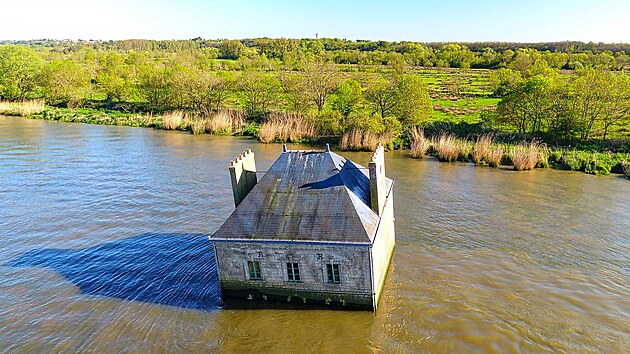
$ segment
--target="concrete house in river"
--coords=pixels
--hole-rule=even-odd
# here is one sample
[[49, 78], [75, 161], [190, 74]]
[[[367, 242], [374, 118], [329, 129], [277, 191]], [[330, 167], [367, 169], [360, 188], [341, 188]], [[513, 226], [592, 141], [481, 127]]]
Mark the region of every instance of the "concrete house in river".
[[385, 177], [384, 148], [379, 145], [365, 168], [330, 151], [328, 145], [324, 151], [287, 150], [285, 145], [282, 153], [261, 179], [257, 181], [254, 153], [248, 150], [232, 161], [229, 167], [236, 209], [216, 232], [209, 237], [215, 252], [223, 296], [262, 301], [294, 302], [373, 310], [377, 307], [395, 244], [393, 201], [393, 181]]

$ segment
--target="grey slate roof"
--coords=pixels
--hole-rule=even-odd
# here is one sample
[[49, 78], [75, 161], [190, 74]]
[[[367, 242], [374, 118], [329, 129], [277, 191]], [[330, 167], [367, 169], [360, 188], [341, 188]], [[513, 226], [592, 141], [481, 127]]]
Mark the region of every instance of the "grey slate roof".
[[[375, 235], [380, 218], [370, 207], [370, 185], [368, 169], [329, 151], [290, 151], [282, 153], [257, 184], [210, 239], [282, 240], [361, 243], [371, 243]], [[386, 178], [388, 196], [393, 182]]]

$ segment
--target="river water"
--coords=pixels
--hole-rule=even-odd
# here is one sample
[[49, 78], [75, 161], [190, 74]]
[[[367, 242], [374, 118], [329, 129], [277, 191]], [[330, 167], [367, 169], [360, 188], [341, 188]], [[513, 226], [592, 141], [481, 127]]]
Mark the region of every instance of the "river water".
[[[222, 309], [211, 250], [206, 235], [216, 230], [233, 209], [227, 162], [249, 146], [255, 151], [258, 170], [266, 170], [281, 151], [281, 146], [232, 137], [194, 136], [186, 133], [137, 128], [68, 124], [0, 116], [0, 350], [7, 352], [437, 352], [630, 352], [630, 182], [618, 176], [596, 176], [548, 169], [520, 172], [409, 158], [403, 153], [386, 153], [386, 174], [395, 180], [395, 203], [397, 242], [394, 258], [377, 312], [266, 309], [260, 310]], [[368, 164], [368, 153], [341, 153], [360, 164]]]

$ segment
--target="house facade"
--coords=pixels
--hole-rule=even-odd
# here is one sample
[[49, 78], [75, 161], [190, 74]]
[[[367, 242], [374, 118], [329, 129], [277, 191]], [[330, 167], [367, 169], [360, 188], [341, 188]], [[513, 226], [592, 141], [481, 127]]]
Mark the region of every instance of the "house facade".
[[277, 301], [324, 305], [373, 310], [377, 307], [395, 244], [393, 201], [393, 181], [385, 177], [384, 150], [379, 145], [366, 168], [342, 157], [327, 149], [323, 151], [298, 151], [285, 149], [261, 179], [257, 181], [254, 154], [249, 149], [232, 162], [229, 169], [236, 208], [223, 225], [210, 237], [216, 257], [223, 296], [260, 301]]

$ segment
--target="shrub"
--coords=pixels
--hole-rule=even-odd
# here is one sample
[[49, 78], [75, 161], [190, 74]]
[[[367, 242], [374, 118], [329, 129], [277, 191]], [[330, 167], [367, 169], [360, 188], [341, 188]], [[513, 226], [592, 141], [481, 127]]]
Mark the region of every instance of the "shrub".
[[491, 146], [485, 158], [490, 167], [499, 167], [501, 164], [503, 158], [504, 152], [504, 150], [502, 145], [495, 145]]
[[621, 162], [621, 167], [624, 174], [629, 180], [630, 178], [630, 162], [624, 161]]
[[517, 145], [513, 149], [512, 157], [514, 169], [519, 171], [528, 170], [535, 168], [538, 162], [539, 146], [537, 143], [531, 142], [533, 143], [525, 143]]
[[170, 130], [174, 130], [179, 128], [182, 123], [183, 119], [184, 121], [185, 113], [182, 111], [173, 111], [169, 112], [166, 112], [163, 116], [163, 121], [162, 125], [163, 129]]
[[604, 153], [591, 153], [586, 162], [584, 168], [584, 172], [597, 175], [599, 174], [608, 175], [613, 167], [618, 163], [615, 160], [610, 154]]
[[561, 159], [561, 163], [563, 168], [574, 171], [584, 171], [584, 167], [586, 162], [585, 155], [584, 153], [577, 151], [565, 151]]
[[415, 158], [422, 158], [427, 152], [431, 144], [429, 139], [424, 136], [424, 130], [417, 127], [415, 127], [410, 130], [411, 136], [411, 156]]
[[557, 164], [561, 163], [563, 154], [562, 151], [563, 150], [554, 150], [552, 151], [551, 151], [548, 157], [548, 162]]
[[481, 164], [484, 160], [488, 163], [488, 155], [491, 151], [493, 139], [491, 134], [482, 134], [477, 140], [474, 145], [472, 154], [473, 160], [476, 164]]

